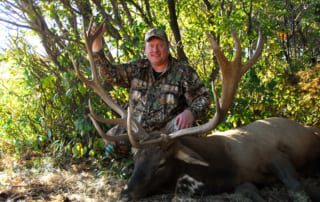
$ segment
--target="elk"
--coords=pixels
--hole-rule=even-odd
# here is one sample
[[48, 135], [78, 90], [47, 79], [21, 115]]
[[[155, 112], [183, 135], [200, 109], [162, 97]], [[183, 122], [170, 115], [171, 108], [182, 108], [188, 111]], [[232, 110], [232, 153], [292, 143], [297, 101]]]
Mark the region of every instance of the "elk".
[[[123, 109], [109, 97], [99, 82], [91, 48], [91, 43], [96, 35], [88, 36], [84, 30], [84, 37], [92, 73], [92, 80], [85, 79], [74, 59], [73, 64], [80, 80], [95, 91], [109, 107], [119, 114], [121, 118], [112, 120], [102, 118], [97, 116], [89, 103], [90, 112], [89, 116], [93, 124], [100, 135], [106, 142], [123, 140], [130, 141], [132, 147], [137, 149], [134, 158], [134, 171], [126, 187], [121, 194], [122, 199], [135, 200], [158, 192], [164, 188], [172, 192], [181, 193], [208, 193], [213, 194], [235, 190], [249, 190], [254, 201], [264, 201], [261, 197], [252, 190], [253, 185], [266, 185], [281, 180], [290, 192], [297, 192], [304, 189], [298, 179], [297, 171], [308, 170], [314, 167], [320, 159], [320, 129], [302, 126], [294, 121], [288, 119], [276, 117], [256, 121], [245, 126], [223, 132], [216, 132], [212, 135], [207, 137], [193, 136], [197, 134], [205, 134], [216, 128], [223, 120], [232, 103], [241, 77], [256, 63], [261, 54], [264, 43], [263, 36], [259, 34], [256, 51], [251, 59], [244, 65], [241, 61], [241, 48], [239, 40], [234, 32], [231, 33], [235, 43], [236, 53], [233, 61], [228, 61], [211, 34], [206, 33], [218, 61], [222, 75], [222, 92], [220, 102], [214, 89], [212, 78], [212, 86], [216, 110], [214, 117], [206, 123], [202, 125], [176, 131], [169, 134], [164, 131], [154, 131], [152, 135], [147, 134], [137, 121], [131, 118], [131, 108], [129, 103], [128, 111]], [[97, 122], [119, 124], [127, 128], [127, 133], [120, 136], [110, 136], [101, 129]], [[309, 195], [315, 200], [320, 200], [320, 194]], [[92, 25], [92, 20], [89, 26], [89, 31]]]

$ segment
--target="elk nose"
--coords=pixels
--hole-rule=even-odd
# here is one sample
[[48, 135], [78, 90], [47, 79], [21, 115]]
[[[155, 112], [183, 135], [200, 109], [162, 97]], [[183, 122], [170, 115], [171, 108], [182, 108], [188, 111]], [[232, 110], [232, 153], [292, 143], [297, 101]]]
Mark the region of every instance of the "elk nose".
[[128, 195], [122, 195], [121, 197], [120, 195], [119, 201], [123, 202], [127, 202], [132, 201], [132, 198]]
[[132, 198], [127, 194], [121, 194], [119, 200], [119, 201], [123, 202], [127, 202], [132, 201]]

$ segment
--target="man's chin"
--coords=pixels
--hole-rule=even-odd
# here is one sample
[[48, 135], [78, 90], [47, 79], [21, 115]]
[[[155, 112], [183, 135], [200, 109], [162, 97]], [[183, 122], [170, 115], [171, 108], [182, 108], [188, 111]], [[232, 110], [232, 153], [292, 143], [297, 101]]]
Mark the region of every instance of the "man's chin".
[[148, 60], [150, 60], [150, 62], [155, 63], [161, 63], [161, 59], [158, 57], [152, 57]]
[[153, 66], [158, 66], [163, 64], [163, 62], [162, 61], [158, 61], [150, 60], [150, 62], [152, 65]]

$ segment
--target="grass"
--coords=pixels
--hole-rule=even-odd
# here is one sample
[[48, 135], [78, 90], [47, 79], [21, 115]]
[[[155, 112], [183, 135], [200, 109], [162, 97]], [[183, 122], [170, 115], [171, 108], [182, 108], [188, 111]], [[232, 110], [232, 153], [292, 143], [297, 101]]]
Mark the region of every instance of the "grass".
[[29, 160], [18, 160], [11, 157], [1, 158], [0, 165], [1, 169], [0, 174], [0, 202], [1, 198], [10, 201], [65, 201], [117, 201], [117, 195], [125, 183], [124, 180], [118, 179], [110, 175], [96, 171], [92, 171], [87, 163], [73, 164], [71, 163], [63, 169], [55, 167], [53, 159], [47, 158], [41, 158]]

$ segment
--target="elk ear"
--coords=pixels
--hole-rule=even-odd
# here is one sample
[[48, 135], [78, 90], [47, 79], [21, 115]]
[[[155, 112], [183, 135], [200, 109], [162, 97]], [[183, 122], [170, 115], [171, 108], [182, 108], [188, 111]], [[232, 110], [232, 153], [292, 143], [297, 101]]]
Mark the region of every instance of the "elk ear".
[[209, 165], [202, 157], [191, 149], [181, 144], [179, 144], [175, 153], [175, 158], [179, 159], [180, 160], [185, 161], [186, 163], [199, 165], [208, 167]]

